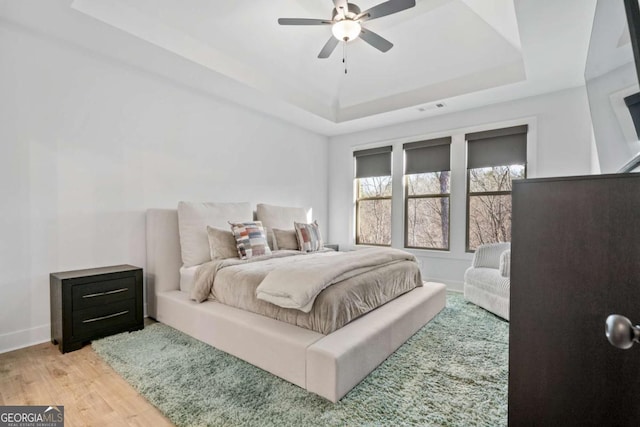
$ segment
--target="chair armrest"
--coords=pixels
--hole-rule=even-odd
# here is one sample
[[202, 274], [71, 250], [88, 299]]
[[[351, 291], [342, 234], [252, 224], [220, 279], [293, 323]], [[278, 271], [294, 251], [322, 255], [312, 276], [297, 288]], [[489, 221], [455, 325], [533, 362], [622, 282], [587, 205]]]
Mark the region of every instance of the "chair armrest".
[[500, 258], [503, 252], [510, 249], [510, 243], [496, 243], [492, 244], [485, 244], [478, 247], [474, 255], [472, 267], [476, 268], [481, 267], [498, 269], [500, 266]]
[[510, 250], [506, 250], [501, 254], [500, 259], [499, 270], [502, 277], [509, 278], [510, 276], [510, 256], [511, 252]]

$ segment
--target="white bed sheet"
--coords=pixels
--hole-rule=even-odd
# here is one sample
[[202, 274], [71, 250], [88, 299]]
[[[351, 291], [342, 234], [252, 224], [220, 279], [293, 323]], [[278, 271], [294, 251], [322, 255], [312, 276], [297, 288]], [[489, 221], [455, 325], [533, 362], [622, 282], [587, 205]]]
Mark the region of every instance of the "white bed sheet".
[[189, 294], [194, 285], [195, 281], [195, 276], [196, 272], [200, 265], [190, 267], [186, 267], [182, 266], [179, 271], [180, 273], [180, 290]]

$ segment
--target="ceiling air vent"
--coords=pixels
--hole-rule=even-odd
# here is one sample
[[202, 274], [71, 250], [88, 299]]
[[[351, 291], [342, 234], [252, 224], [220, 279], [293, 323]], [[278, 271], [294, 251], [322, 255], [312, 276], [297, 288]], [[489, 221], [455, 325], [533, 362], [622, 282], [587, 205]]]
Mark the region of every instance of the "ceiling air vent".
[[422, 112], [444, 108], [447, 105], [442, 102], [438, 102], [436, 103], [430, 104], [422, 106], [417, 108], [418, 111]]

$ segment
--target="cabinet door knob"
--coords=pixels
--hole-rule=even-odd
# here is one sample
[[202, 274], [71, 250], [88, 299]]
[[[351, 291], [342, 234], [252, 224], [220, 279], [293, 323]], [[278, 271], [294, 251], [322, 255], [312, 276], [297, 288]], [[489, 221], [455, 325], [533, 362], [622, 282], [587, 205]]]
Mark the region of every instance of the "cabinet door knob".
[[628, 349], [632, 347], [635, 341], [636, 342], [640, 343], [640, 326], [634, 326], [628, 318], [624, 316], [616, 314], [611, 314], [606, 320], [606, 326], [605, 330], [606, 336], [610, 343], [614, 346], [621, 349]]

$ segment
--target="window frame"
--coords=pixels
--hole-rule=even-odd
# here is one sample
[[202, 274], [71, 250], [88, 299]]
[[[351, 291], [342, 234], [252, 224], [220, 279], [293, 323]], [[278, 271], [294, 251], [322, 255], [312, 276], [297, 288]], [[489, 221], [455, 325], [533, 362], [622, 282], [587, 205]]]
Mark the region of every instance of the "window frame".
[[[354, 182], [356, 186], [355, 197], [355, 228], [353, 237], [356, 245], [363, 245], [384, 246], [388, 247], [392, 246], [393, 208], [393, 145], [389, 145], [353, 151], [354, 165]], [[385, 200], [390, 199], [391, 207], [389, 228], [390, 244], [368, 243], [361, 242], [360, 229], [360, 203], [366, 201]], [[361, 197], [361, 179], [375, 178], [377, 177], [388, 177], [390, 180], [390, 196], [385, 196]]]
[[[404, 207], [404, 248], [410, 249], [429, 250], [443, 251], [447, 252], [450, 251], [451, 241], [451, 235], [450, 231], [451, 219], [451, 170], [447, 171], [437, 171], [440, 172], [449, 172], [449, 192], [436, 194], [434, 193], [429, 193], [418, 195], [409, 195], [408, 181], [409, 181], [408, 177], [415, 174], [404, 175], [404, 194], [405, 198]], [[409, 246], [408, 241], [409, 223], [408, 219], [409, 211], [409, 199], [445, 198], [446, 197], [449, 201], [448, 220], [449, 226], [447, 230], [448, 235], [447, 238], [447, 247], [445, 248], [426, 247], [416, 246]]]
[[[466, 230], [465, 235], [465, 249], [467, 253], [475, 253], [476, 250], [470, 248], [470, 203], [471, 197], [478, 196], [506, 196], [504, 195], [512, 196], [512, 190], [508, 191], [498, 191], [476, 192], [470, 192], [470, 175], [471, 169], [480, 169], [478, 168], [467, 168], [466, 173], [466, 216], [465, 220], [466, 224], [465, 226]], [[523, 179], [527, 179], [527, 164], [526, 162], [522, 165], [524, 169]], [[494, 165], [489, 167], [495, 168], [498, 167], [509, 167], [521, 164], [515, 164], [513, 165]]]
[[392, 207], [393, 205], [393, 175], [385, 175], [391, 179], [391, 195], [388, 196], [360, 197], [360, 179], [367, 179], [365, 178], [355, 178], [356, 190], [355, 213], [355, 244], [360, 245], [384, 247], [391, 247], [392, 245], [393, 210], [393, 206], [390, 215], [390, 231], [391, 241], [389, 244], [371, 243], [366, 243], [360, 242], [359, 228], [360, 214], [360, 201], [390, 200]]

